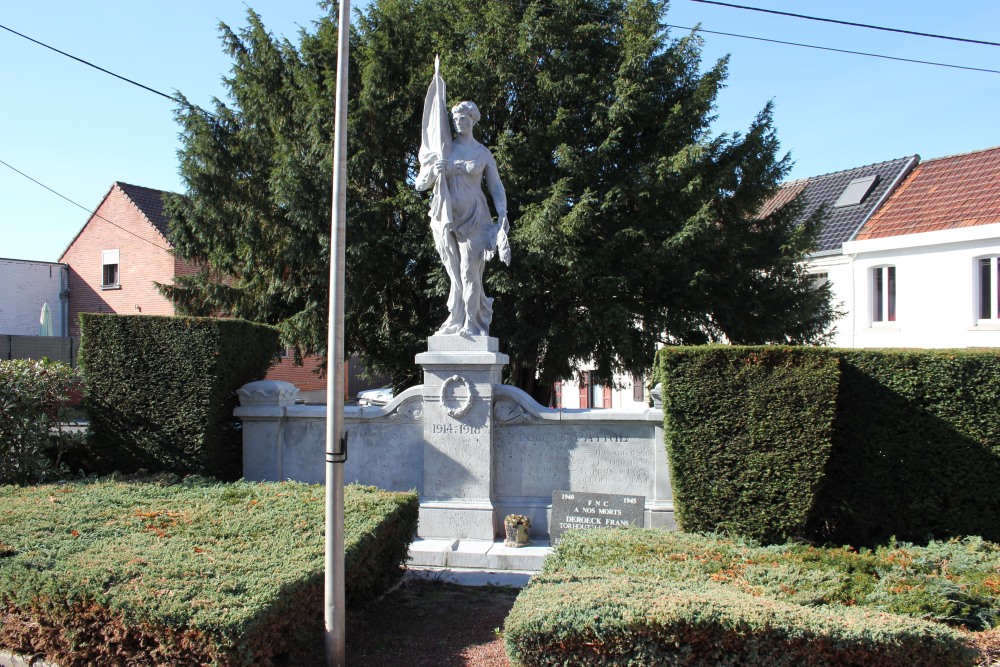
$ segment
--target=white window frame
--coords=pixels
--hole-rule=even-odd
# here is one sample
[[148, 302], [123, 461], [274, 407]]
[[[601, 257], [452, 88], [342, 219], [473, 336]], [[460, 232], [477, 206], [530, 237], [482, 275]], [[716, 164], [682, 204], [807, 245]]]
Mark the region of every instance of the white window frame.
[[880, 265], [869, 269], [870, 295], [870, 308], [869, 313], [872, 326], [892, 326], [896, 324], [898, 317], [897, 309], [898, 303], [897, 285], [898, 277], [895, 265]]
[[[120, 288], [121, 284], [121, 276], [120, 253], [119, 249], [107, 250], [102, 251], [102, 278], [101, 285], [102, 289], [113, 289]], [[115, 266], [115, 282], [107, 282], [107, 267]]]
[[604, 408], [604, 386], [595, 382], [596, 381], [591, 380], [589, 391], [590, 391], [590, 399], [589, 401], [591, 409]]
[[[996, 255], [977, 257], [974, 261], [976, 297], [975, 304], [977, 324], [1000, 324], [1000, 258]], [[988, 307], [989, 311], [985, 318], [983, 313], [984, 299], [988, 295], [990, 303]], [[984, 262], [988, 262], [988, 270], [986, 276], [990, 281], [984, 286], [983, 273]]]

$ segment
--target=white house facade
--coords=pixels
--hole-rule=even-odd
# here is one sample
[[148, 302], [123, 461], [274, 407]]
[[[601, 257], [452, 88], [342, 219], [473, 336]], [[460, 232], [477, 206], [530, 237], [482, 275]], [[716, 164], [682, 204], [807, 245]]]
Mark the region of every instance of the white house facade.
[[998, 308], [1000, 241], [1000, 223], [852, 241], [844, 244], [844, 253], [851, 263], [854, 311], [850, 347], [958, 348], [973, 347], [1000, 347], [1000, 312]]
[[922, 161], [849, 242], [843, 243], [843, 252], [852, 265], [852, 347], [953, 348], [1000, 347], [1000, 147]]
[[50, 309], [53, 335], [66, 336], [68, 286], [67, 265], [59, 263], [0, 258], [0, 327], [0, 334], [28, 336], [38, 336], [42, 306], [47, 303]]

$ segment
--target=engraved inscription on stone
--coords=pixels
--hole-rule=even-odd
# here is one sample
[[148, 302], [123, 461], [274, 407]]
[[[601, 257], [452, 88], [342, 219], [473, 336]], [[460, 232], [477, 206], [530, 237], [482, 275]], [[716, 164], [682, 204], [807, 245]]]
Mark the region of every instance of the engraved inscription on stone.
[[645, 496], [590, 493], [557, 490], [552, 492], [552, 508], [549, 529], [551, 545], [557, 545], [566, 531], [573, 530], [603, 528], [620, 528], [632, 526], [643, 527]]
[[499, 495], [549, 497], [553, 489], [587, 489], [595, 492], [653, 494], [656, 446], [663, 447], [647, 434], [650, 430], [625, 427], [616, 428], [604, 426], [540, 427], [528, 425], [512, 425], [499, 430], [495, 455], [497, 469], [496, 484]]

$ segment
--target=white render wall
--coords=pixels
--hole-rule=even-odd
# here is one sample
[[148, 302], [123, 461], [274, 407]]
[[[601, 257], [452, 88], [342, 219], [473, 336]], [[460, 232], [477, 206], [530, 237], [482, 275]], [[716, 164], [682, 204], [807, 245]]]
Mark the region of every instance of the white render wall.
[[60, 300], [60, 294], [64, 290], [66, 265], [56, 263], [0, 258], [0, 334], [21, 335], [38, 335], [42, 305], [47, 301], [52, 316], [53, 334], [66, 336], [64, 303]]
[[[644, 389], [644, 401], [635, 401], [633, 397], [633, 378], [629, 375], [615, 375], [615, 382], [618, 387], [612, 389], [611, 395], [612, 401], [611, 409], [628, 410], [641, 410], [648, 407], [648, 388]], [[578, 379], [574, 378], [562, 380], [562, 409], [580, 409], [580, 390]], [[591, 405], [589, 409], [603, 409], [603, 406], [596, 406]], [[581, 372], [586, 372], [593, 368], [586, 365]], [[593, 399], [593, 388], [591, 388], [591, 402]], [[648, 377], [643, 379], [648, 382]]]
[[[978, 288], [977, 258], [1000, 255], [1000, 223], [969, 227], [844, 243], [844, 252], [853, 266], [854, 347], [956, 348], [975, 347], [1000, 347], [1000, 322], [978, 323]], [[888, 265], [896, 266], [896, 322], [879, 323], [871, 321], [871, 286], [870, 273], [873, 268]]]
[[851, 306], [853, 302], [853, 271], [851, 258], [838, 254], [809, 259], [807, 266], [808, 272], [814, 275], [826, 274], [831, 291], [831, 299], [835, 309], [845, 313], [833, 324], [834, 334], [829, 344], [833, 347], [854, 347], [854, 312]]

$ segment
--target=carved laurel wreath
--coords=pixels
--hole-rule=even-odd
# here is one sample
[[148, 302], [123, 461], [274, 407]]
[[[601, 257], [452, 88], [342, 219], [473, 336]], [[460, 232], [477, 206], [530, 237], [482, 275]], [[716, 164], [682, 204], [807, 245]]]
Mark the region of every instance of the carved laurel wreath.
[[[441, 387], [439, 397], [442, 405], [449, 416], [453, 418], [458, 419], [465, 415], [471, 407], [472, 401], [472, 388], [468, 381], [463, 377], [457, 375], [453, 375], [445, 380]], [[457, 407], [452, 408], [445, 403], [445, 399], [449, 386], [457, 383], [462, 385], [466, 388], [467, 394], [464, 405], [460, 403]]]

